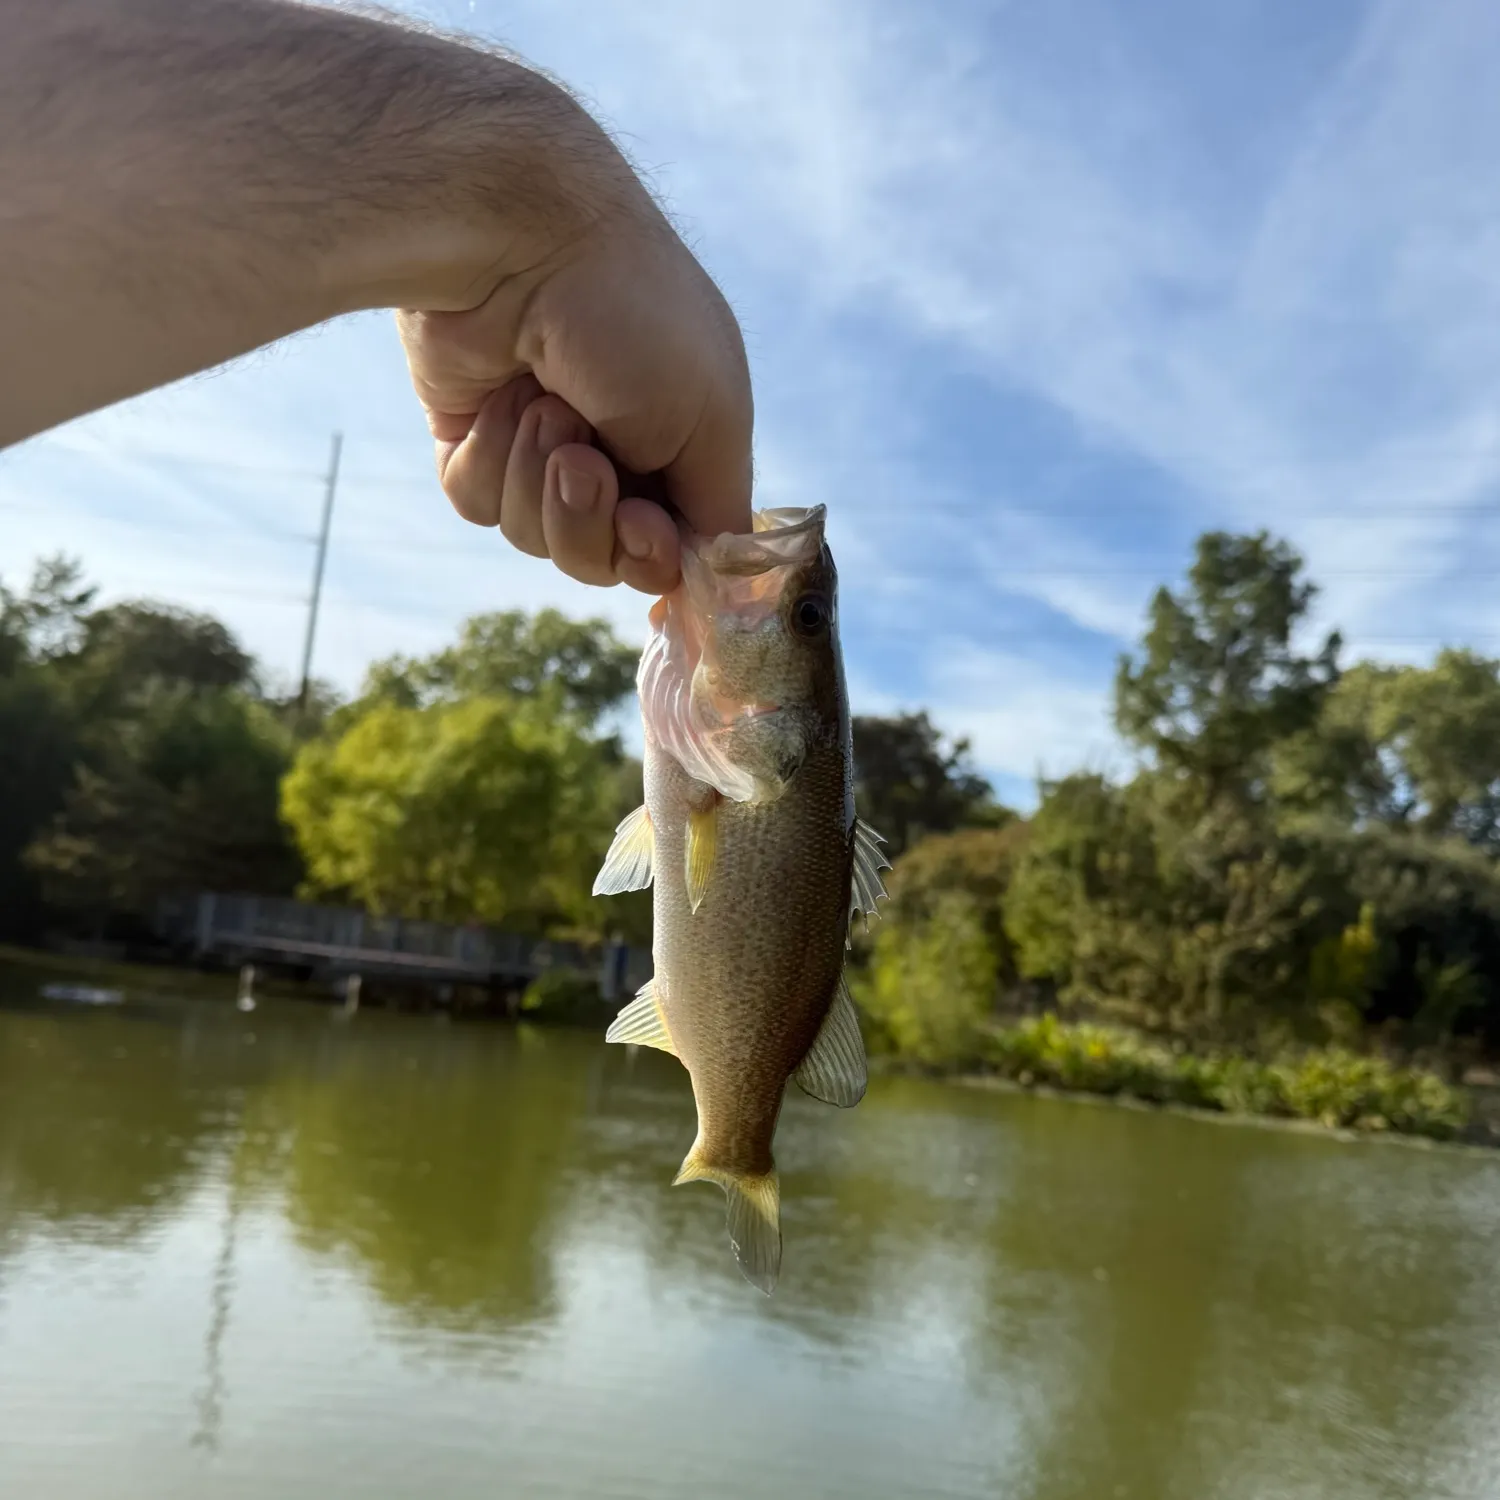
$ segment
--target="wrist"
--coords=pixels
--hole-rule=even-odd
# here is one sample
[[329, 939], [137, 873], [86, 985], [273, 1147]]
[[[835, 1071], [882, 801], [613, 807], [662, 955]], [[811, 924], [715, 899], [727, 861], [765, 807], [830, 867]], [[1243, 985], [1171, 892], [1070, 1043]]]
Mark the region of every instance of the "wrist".
[[501, 283], [541, 276], [610, 223], [647, 223], [658, 216], [649, 196], [605, 132], [566, 91], [520, 64], [455, 45], [438, 44], [443, 50], [412, 84], [408, 96], [393, 103], [383, 128], [371, 134], [366, 155], [372, 184], [370, 222], [355, 225], [332, 249], [328, 273], [343, 310], [397, 307], [426, 311], [464, 311], [481, 304]]

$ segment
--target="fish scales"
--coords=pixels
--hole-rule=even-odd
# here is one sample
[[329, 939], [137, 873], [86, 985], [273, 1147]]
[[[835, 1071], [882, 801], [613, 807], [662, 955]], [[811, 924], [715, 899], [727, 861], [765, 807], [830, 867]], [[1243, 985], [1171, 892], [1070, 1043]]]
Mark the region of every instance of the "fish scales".
[[833, 743], [814, 751], [785, 795], [772, 805], [723, 803], [718, 810], [716, 878], [696, 913], [689, 909], [682, 851], [692, 779], [668, 756], [647, 753], [647, 797], [660, 857], [654, 903], [654, 953], [660, 978], [656, 989], [676, 1051], [693, 1079], [704, 1155], [727, 1169], [762, 1175], [771, 1169], [771, 1142], [789, 1071], [800, 1061], [818, 1035], [844, 964], [852, 851], [852, 813], [845, 822], [844, 758]]

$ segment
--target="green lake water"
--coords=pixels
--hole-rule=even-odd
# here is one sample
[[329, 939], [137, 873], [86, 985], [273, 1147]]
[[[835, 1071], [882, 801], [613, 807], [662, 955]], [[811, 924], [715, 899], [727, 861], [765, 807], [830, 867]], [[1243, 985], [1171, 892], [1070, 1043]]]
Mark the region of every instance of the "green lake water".
[[114, 1011], [38, 1001], [33, 976], [0, 1007], [0, 1495], [17, 1500], [338, 1500], [495, 1497], [1013, 1497], [1022, 1500], [1479, 1500], [1500, 1496], [1500, 1156], [1369, 1144], [906, 1080], [879, 1080], [849, 1113], [790, 1097], [779, 1136], [786, 1241], [782, 1286], [766, 1300], [735, 1271], [716, 1188], [668, 1186], [694, 1132], [688, 1079], [672, 1058], [605, 1045], [602, 1036], [272, 1004], [242, 1016], [230, 1002], [134, 997]]

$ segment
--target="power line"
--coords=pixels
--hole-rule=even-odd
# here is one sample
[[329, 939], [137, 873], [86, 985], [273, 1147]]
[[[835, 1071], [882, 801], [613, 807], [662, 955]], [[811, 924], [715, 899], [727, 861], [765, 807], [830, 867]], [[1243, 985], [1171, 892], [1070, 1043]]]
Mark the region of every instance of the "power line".
[[[159, 579], [114, 579], [110, 585], [256, 599], [277, 605], [300, 605], [308, 610], [303, 646], [300, 701], [306, 701], [323, 596], [333, 508], [339, 487], [436, 491], [437, 477], [359, 476], [342, 471], [342, 435], [336, 433], [326, 471], [215, 459], [158, 451], [120, 450], [115, 453], [53, 449], [83, 459], [109, 458], [279, 479], [323, 480], [322, 522], [315, 535], [289, 529], [256, 527], [265, 541], [316, 548], [310, 594], [208, 581], [198, 585], [191, 574]], [[1033, 567], [1017, 566], [1015, 549], [1008, 551], [1003, 567], [987, 567], [981, 551], [999, 545], [986, 533], [973, 537], [966, 555], [937, 555], [923, 560], [900, 555], [891, 584], [923, 589], [933, 583], [964, 582], [1024, 599], [1037, 593], [1027, 585], [1113, 580], [1179, 587], [1183, 565], [1137, 562]], [[1488, 584], [1500, 575], [1500, 568], [1461, 563], [1457, 566], [1320, 567], [1313, 580], [1356, 579]], [[470, 543], [414, 540], [358, 528], [341, 533], [341, 545], [360, 553], [387, 552], [468, 560], [481, 558], [494, 539], [470, 536]], [[918, 517], [929, 511], [945, 518], [971, 515], [993, 525], [1013, 517], [1042, 516], [1060, 521], [1105, 516], [1106, 505], [1005, 505], [986, 510], [950, 500], [899, 507], [902, 513]], [[1493, 520], [1496, 511], [1489, 505], [1433, 504], [1411, 509], [1355, 507], [1325, 516], [1303, 513], [1295, 521], [1457, 516]], [[1465, 631], [1446, 634], [1429, 630], [1404, 634], [1355, 635], [1357, 647], [1446, 645], [1500, 642], [1500, 631]], [[332, 605], [340, 614], [391, 614], [435, 620], [447, 617], [448, 611], [388, 597], [378, 604], [338, 598]], [[149, 532], [177, 531], [177, 527], [142, 516], [99, 516], [101, 522]], [[848, 518], [857, 524], [861, 514], [883, 517], [896, 513], [897, 506], [878, 500], [850, 510]], [[0, 510], [55, 514], [57, 505], [0, 499]]]
[[[325, 480], [327, 471], [208, 458], [163, 450], [83, 450], [50, 445], [48, 451], [88, 460], [115, 457], [138, 463], [159, 463], [174, 466], [298, 480]], [[1293, 518], [1299, 522], [1334, 522], [1352, 519], [1415, 519], [1433, 515], [1492, 517], [1496, 512], [1491, 502], [1432, 502], [1378, 507], [1355, 505], [1331, 511], [1301, 511]], [[1091, 519], [1117, 515], [1114, 500], [1104, 495], [1090, 503], [1016, 502], [989, 507], [997, 515]], [[867, 500], [860, 503], [860, 512], [916, 514], [931, 512], [960, 515], [982, 510], [979, 503], [963, 499], [930, 498], [913, 505]], [[437, 476], [353, 474], [342, 475], [344, 488], [406, 490], [430, 493], [440, 488]], [[1165, 505], [1156, 508], [1169, 512], [1176, 507]], [[0, 502], [7, 508], [14, 508], [16, 502]]]

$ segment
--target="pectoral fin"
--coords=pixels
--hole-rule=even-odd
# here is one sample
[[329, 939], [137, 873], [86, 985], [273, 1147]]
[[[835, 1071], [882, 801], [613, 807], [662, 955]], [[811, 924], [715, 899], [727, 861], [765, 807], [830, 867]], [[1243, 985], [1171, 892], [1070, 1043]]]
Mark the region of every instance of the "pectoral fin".
[[631, 812], [619, 825], [603, 865], [593, 885], [593, 895], [615, 894], [647, 888], [652, 880], [653, 846], [653, 828], [647, 809], [643, 804]]
[[867, 927], [869, 916], [876, 914], [878, 900], [888, 896], [879, 872], [892, 867], [880, 847], [885, 840], [867, 824], [857, 818], [854, 830], [854, 846], [851, 891], [851, 918], [857, 914], [865, 915]]
[[685, 843], [685, 870], [686, 890], [691, 911], [696, 913], [707, 891], [715, 864], [717, 849], [717, 822], [716, 818], [717, 798], [713, 798], [704, 810], [690, 810], [687, 821]]
[[801, 1089], [814, 1098], [845, 1109], [857, 1104], [864, 1095], [868, 1078], [866, 1054], [857, 1014], [844, 979], [841, 974], [832, 1006], [813, 1044], [792, 1077]]
[[677, 1056], [652, 980], [642, 987], [635, 998], [619, 1012], [606, 1033], [606, 1041], [649, 1046]]

